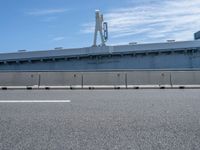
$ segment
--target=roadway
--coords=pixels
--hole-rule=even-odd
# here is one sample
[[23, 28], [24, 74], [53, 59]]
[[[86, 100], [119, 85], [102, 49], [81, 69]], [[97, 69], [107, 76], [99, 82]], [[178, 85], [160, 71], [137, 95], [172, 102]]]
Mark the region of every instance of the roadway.
[[0, 91], [0, 149], [3, 150], [79, 150], [166, 150], [172, 149], [181, 150], [200, 150], [200, 90], [196, 89], [171, 89], [153, 90], [147, 89], [145, 90], [14, 90]]

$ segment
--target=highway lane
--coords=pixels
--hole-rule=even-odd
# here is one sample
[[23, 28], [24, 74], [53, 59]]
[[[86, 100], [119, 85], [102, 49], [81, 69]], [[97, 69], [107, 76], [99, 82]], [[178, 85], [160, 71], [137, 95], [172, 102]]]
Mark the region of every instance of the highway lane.
[[164, 90], [151, 90], [146, 90], [58, 90], [14, 90], [0, 91], [0, 150], [17, 150], [21, 149], [28, 150], [90, 150], [166, 150], [170, 149], [183, 150], [196, 150], [200, 149], [200, 90], [195, 89], [191, 90], [182, 89]]

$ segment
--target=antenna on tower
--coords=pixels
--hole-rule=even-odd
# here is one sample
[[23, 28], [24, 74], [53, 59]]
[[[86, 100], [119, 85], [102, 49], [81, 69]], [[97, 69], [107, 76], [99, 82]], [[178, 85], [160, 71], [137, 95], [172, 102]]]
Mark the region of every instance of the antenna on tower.
[[98, 32], [100, 33], [101, 43], [100, 45], [103, 46], [105, 46], [105, 44], [108, 39], [108, 26], [107, 22], [104, 22], [103, 14], [101, 14], [99, 10], [96, 10], [95, 14], [96, 16], [96, 22], [95, 26], [94, 41], [93, 46], [97, 46], [97, 36]]

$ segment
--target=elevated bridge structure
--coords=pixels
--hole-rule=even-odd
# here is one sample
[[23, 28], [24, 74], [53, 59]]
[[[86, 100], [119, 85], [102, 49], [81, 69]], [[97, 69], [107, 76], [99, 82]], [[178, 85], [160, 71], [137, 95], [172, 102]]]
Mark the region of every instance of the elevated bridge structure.
[[[95, 14], [96, 23], [95, 28], [94, 41], [93, 46], [84, 48], [64, 49], [60, 47], [53, 50], [35, 51], [30, 51], [22, 50], [12, 53], [4, 53], [0, 54], [0, 85], [3, 89], [7, 89], [7, 87], [24, 87], [31, 89], [44, 87], [48, 89], [51, 87], [74, 88], [140, 88], [141, 86], [145, 86], [163, 88], [172, 88], [176, 86], [181, 87], [198, 87], [200, 84], [199, 74], [200, 76], [200, 47], [199, 32], [195, 33], [195, 40], [191, 41], [179, 41], [169, 40], [164, 43], [160, 43], [138, 44], [134, 42], [127, 45], [107, 46], [106, 42], [108, 39], [108, 26], [107, 22], [104, 22], [103, 15], [97, 10]], [[101, 43], [99, 46], [97, 43], [97, 39], [98, 33], [100, 33]]]
[[45, 51], [19, 52], [13, 53], [8, 53], [0, 54], [0, 71], [8, 71], [12, 70], [19, 71], [87, 71], [110, 70], [119, 70], [142, 69], [167, 69], [171, 70], [175, 69], [182, 70], [186, 69], [189, 70], [200, 69], [200, 43], [199, 39], [194, 41], [174, 42], [163, 43], [143, 44], [130, 45], [110, 46], [89, 47], [85, 48], [71, 49], [49, 50]]

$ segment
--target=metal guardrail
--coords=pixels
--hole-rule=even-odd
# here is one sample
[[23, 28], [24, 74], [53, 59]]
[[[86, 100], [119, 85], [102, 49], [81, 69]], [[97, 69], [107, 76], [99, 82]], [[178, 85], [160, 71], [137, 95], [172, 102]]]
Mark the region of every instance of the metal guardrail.
[[59, 89], [63, 88], [68, 89], [88, 89], [109, 88], [113, 88], [117, 89], [122, 88], [126, 89], [129, 88], [136, 88], [134, 89], [141, 88], [196, 88], [200, 87], [200, 71], [121, 71], [117, 72], [0, 72], [0, 85], [1, 89], [17, 89], [15, 88], [22, 89], [51, 89], [49, 88]]

